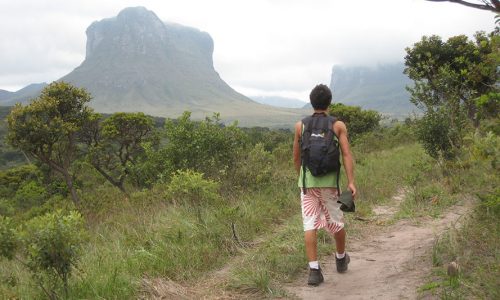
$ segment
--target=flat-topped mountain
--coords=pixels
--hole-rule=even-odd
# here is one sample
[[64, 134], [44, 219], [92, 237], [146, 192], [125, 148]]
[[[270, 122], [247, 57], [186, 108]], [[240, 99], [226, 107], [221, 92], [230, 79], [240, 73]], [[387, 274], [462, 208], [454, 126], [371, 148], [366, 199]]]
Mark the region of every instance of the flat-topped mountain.
[[272, 117], [279, 122], [289, 123], [300, 114], [295, 111], [276, 108], [259, 104], [237, 92], [222, 80], [213, 67], [213, 58], [214, 42], [208, 33], [190, 27], [161, 21], [153, 12], [141, 7], [123, 9], [117, 16], [92, 23], [87, 30], [86, 57], [82, 64], [61, 79], [80, 87], [84, 87], [94, 96], [90, 105], [100, 112], [139, 111], [158, 116], [176, 117], [186, 110], [193, 111], [193, 117], [202, 117], [219, 111], [224, 120], [239, 119], [243, 123], [256, 117], [268, 119]]

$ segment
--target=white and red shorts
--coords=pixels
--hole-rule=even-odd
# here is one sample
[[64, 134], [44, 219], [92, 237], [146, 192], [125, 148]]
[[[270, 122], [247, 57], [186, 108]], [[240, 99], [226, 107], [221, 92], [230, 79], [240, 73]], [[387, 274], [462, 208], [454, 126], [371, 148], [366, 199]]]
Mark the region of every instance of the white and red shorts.
[[313, 230], [324, 228], [333, 235], [344, 228], [344, 218], [343, 213], [340, 209], [340, 205], [337, 201], [338, 197], [336, 188], [307, 188], [307, 192], [305, 195], [301, 190], [301, 202], [304, 231]]

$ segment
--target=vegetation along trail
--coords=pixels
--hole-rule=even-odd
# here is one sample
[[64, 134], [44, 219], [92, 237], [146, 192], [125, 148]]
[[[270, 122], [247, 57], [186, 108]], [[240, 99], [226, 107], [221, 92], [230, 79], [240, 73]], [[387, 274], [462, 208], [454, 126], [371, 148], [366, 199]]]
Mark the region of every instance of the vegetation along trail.
[[[305, 273], [291, 286], [287, 288], [289, 292], [303, 299], [417, 299], [419, 295], [417, 290], [424, 282], [425, 278], [430, 272], [430, 255], [436, 236], [439, 236], [451, 226], [455, 226], [463, 216], [471, 211], [473, 200], [464, 200], [453, 206], [439, 218], [435, 219], [424, 217], [417, 219], [404, 219], [382, 229], [360, 240], [353, 241], [348, 247], [351, 260], [348, 272], [341, 274], [335, 272], [334, 255], [327, 257], [322, 263], [325, 282], [317, 287], [310, 287], [304, 284], [307, 277]], [[386, 209], [376, 207], [374, 210], [377, 221], [388, 217]], [[401, 193], [393, 198], [394, 205], [398, 205], [402, 197]]]

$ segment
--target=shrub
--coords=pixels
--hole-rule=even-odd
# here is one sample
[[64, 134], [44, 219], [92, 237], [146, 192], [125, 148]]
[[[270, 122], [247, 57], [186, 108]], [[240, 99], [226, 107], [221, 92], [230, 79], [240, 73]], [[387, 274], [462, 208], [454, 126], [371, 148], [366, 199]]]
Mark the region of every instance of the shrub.
[[467, 122], [465, 118], [455, 118], [449, 114], [448, 109], [444, 108], [440, 108], [435, 111], [428, 111], [423, 118], [416, 122], [416, 134], [418, 139], [422, 144], [426, 152], [432, 157], [436, 159], [441, 159], [452, 160], [458, 155], [458, 151], [462, 145], [463, 137]]
[[330, 115], [334, 116], [345, 123], [347, 127], [350, 139], [354, 139], [358, 136], [364, 133], [369, 132], [377, 128], [381, 119], [381, 115], [377, 112], [372, 110], [363, 110], [357, 106], [351, 106], [345, 105], [341, 103], [337, 103], [330, 105], [329, 110]]
[[80, 249], [85, 237], [84, 225], [82, 216], [75, 210], [64, 216], [60, 210], [54, 213], [48, 213], [42, 216], [34, 218], [27, 223], [21, 237], [23, 254], [25, 260], [25, 264], [34, 278], [47, 296], [52, 299], [58, 298], [58, 291], [62, 285], [66, 299], [68, 295], [68, 280], [71, 274], [73, 267], [76, 265], [80, 255]]
[[7, 259], [11, 259], [14, 257], [17, 246], [17, 242], [16, 233], [11, 219], [0, 215], [0, 257], [6, 257]]
[[249, 152], [242, 155], [239, 158], [234, 169], [234, 176], [232, 176], [232, 181], [236, 184], [242, 186], [252, 186], [269, 183], [272, 175], [272, 170], [275, 166], [272, 154], [264, 149], [264, 145], [261, 143], [257, 143]]
[[0, 216], [13, 216], [16, 212], [16, 208], [14, 204], [13, 205], [13, 201], [6, 198], [0, 198]]
[[167, 188], [167, 197], [171, 198], [176, 203], [182, 203], [197, 207], [213, 203], [219, 200], [219, 196], [217, 192], [219, 187], [218, 183], [212, 180], [203, 178], [203, 174], [190, 170], [178, 170], [173, 176]]
[[25, 181], [34, 180], [42, 177], [41, 173], [37, 167], [33, 165], [21, 165], [23, 166], [14, 167], [4, 171], [0, 171], [0, 197], [12, 197], [15, 195], [16, 191]]
[[17, 203], [18, 207], [25, 209], [43, 204], [47, 197], [47, 193], [44, 187], [34, 181], [28, 181], [21, 185], [19, 189], [17, 190], [14, 198]]
[[172, 171], [189, 169], [203, 173], [210, 178], [222, 178], [226, 173], [227, 169], [233, 165], [238, 154], [243, 148], [245, 144], [245, 135], [236, 125], [226, 126], [220, 123], [217, 113], [211, 118], [207, 118], [201, 122], [197, 122], [190, 120], [190, 112], [185, 112], [179, 119], [167, 121], [165, 125], [165, 133], [167, 140], [167, 144], [163, 152], [165, 156], [161, 158], [170, 162], [172, 169], [167, 171], [170, 175]]

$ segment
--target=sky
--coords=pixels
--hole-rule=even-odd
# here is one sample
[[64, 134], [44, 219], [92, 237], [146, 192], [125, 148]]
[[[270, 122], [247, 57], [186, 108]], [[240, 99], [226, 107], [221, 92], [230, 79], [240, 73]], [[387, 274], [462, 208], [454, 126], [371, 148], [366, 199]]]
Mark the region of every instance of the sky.
[[439, 3], [419, 0], [235, 0], [63, 0], [0, 0], [0, 89], [15, 91], [31, 83], [51, 82], [60, 78], [79, 66], [85, 57], [86, 28], [94, 21], [115, 16], [125, 7], [143, 6], [152, 11], [162, 20], [198, 28], [209, 33], [214, 41], [214, 67], [223, 79], [236, 90], [248, 96], [279, 96], [308, 101], [308, 92], [318, 83], [329, 84], [333, 65], [375, 66], [381, 64], [404, 62], [405, 48], [419, 41], [423, 35], [438, 35], [445, 39], [462, 33], [472, 37], [477, 30], [491, 32], [494, 28], [494, 13], [445, 2]]

